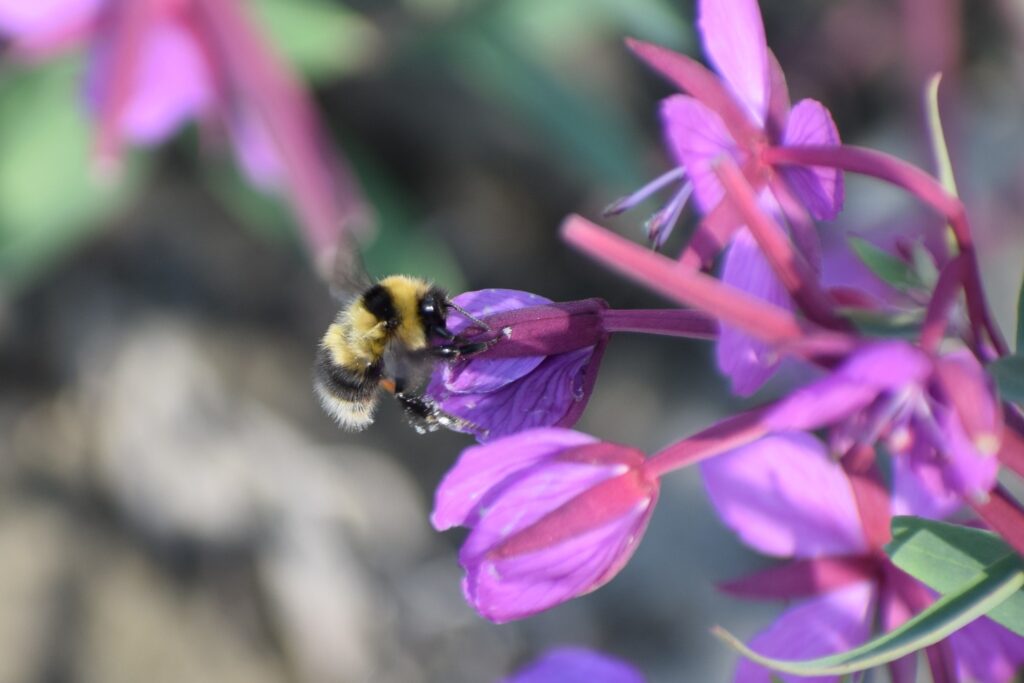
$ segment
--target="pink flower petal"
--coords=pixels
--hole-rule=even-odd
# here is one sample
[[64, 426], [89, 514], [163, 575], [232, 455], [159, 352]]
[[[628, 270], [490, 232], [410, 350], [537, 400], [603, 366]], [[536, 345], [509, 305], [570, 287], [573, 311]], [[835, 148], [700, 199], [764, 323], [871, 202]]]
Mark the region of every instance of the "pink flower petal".
[[588, 592], [607, 582], [625, 565], [639, 543], [657, 497], [657, 482], [646, 479], [641, 469], [643, 454], [625, 447], [602, 443], [582, 447], [539, 464], [490, 495], [460, 553], [460, 561], [467, 573], [464, 588], [468, 599], [482, 616], [499, 623], [526, 617]]
[[1003, 425], [1002, 413], [996, 397], [994, 382], [974, 356], [965, 349], [942, 356], [936, 363], [936, 375], [944, 390], [946, 401], [953, 409], [957, 418], [976, 450], [987, 455], [993, 455], [998, 451]]
[[[834, 168], [818, 167], [794, 167], [783, 168], [783, 174], [814, 218], [821, 220], [831, 220], [837, 216], [842, 207], [844, 196], [842, 171]], [[828, 109], [816, 100], [804, 99], [797, 103], [790, 113], [783, 138], [783, 145], [841, 145], [838, 131]]]
[[502, 680], [502, 683], [644, 683], [644, 676], [634, 667], [623, 661], [605, 654], [578, 647], [561, 647], [549, 651], [535, 661], [524, 667], [514, 675]]
[[973, 622], [950, 636], [948, 642], [953, 652], [957, 667], [958, 680], [969, 680], [981, 683], [1010, 683], [1024, 664], [1024, 639], [989, 619], [984, 617]]
[[767, 47], [761, 14], [756, 0], [700, 0], [698, 7], [698, 29], [702, 37], [705, 51], [709, 59], [737, 97], [746, 107], [752, 119], [760, 125], [764, 123], [769, 96], [769, 72]]
[[935, 456], [930, 444], [918, 439], [909, 452], [900, 454], [892, 459], [892, 511], [894, 515], [912, 515], [932, 519], [943, 519], [963, 506], [962, 496], [946, 484], [942, 465]]
[[51, 37], [67, 32], [95, 15], [103, 0], [0, 0], [0, 34], [12, 37], [16, 40], [32, 43], [45, 42]]
[[723, 154], [728, 154], [739, 160], [742, 154], [718, 115], [695, 98], [683, 95], [673, 95], [662, 101], [661, 116], [667, 144], [677, 162], [685, 168], [688, 176], [694, 187], [694, 194], [697, 204], [704, 213], [710, 212], [722, 199], [724, 191], [712, 167], [714, 160]]
[[[124, 135], [132, 141], [144, 144], [156, 143], [168, 137], [180, 127], [210, 106], [214, 96], [211, 72], [196, 37], [182, 25], [172, 22], [161, 22], [151, 26], [142, 41], [140, 60], [133, 74], [134, 82], [120, 115], [119, 125]], [[104, 45], [98, 43], [89, 80], [90, 89], [94, 94], [90, 99], [95, 102], [101, 101], [98, 92], [108, 71], [109, 52]]]
[[[733, 393], [743, 396], [749, 396], [759, 389], [774, 373], [779, 363], [779, 355], [773, 347], [731, 325], [722, 323], [720, 327], [719, 337], [716, 347], [716, 360], [721, 371], [731, 380]], [[765, 301], [787, 310], [793, 310], [793, 303], [788, 293], [779, 281], [748, 230], [744, 228], [737, 232], [725, 257], [721, 278], [723, 282]]]
[[518, 471], [528, 468], [539, 461], [552, 456], [563, 450], [596, 442], [594, 437], [567, 429], [548, 428], [525, 431], [485, 445], [470, 447], [464, 451], [455, 465], [447, 474], [437, 489], [431, 521], [435, 529], [442, 530], [465, 524], [480, 504], [482, 498], [490, 489]]
[[812, 557], [820, 555], [847, 555], [863, 552], [866, 548], [856, 504], [850, 482], [839, 465], [828, 457], [825, 447], [816, 439], [800, 431], [768, 437], [702, 463], [701, 470], [710, 499], [723, 522], [741, 537], [744, 542], [763, 553], [785, 557]]
[[286, 170], [278, 148], [267, 126], [256, 110], [245, 102], [235, 102], [227, 118], [228, 130], [237, 164], [254, 185], [267, 190], [283, 189], [286, 180]]
[[[749, 644], [753, 650], [772, 657], [788, 659], [809, 659], [850, 649], [866, 641], [870, 633], [875, 610], [876, 596], [871, 582], [863, 582], [799, 604], [787, 610], [769, 627], [754, 637]], [[747, 660], [741, 660], [733, 679], [735, 683], [771, 683], [771, 672]], [[789, 683], [836, 683], [840, 677], [800, 677], [783, 674], [774, 674], [780, 679]]]
[[930, 359], [922, 350], [904, 342], [876, 342], [858, 351], [833, 373], [794, 392], [779, 402], [766, 418], [766, 425], [778, 429], [814, 429], [837, 422], [868, 406], [883, 392], [924, 382], [931, 372], [932, 366]]

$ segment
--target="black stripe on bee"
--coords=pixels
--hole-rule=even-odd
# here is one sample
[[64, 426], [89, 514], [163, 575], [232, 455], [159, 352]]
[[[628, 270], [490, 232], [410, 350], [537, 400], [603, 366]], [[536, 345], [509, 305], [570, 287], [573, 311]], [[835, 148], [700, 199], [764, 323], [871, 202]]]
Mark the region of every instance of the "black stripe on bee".
[[315, 379], [328, 393], [340, 399], [348, 401], [356, 401], [365, 400], [373, 396], [376, 391], [382, 375], [382, 365], [379, 361], [360, 371], [356, 371], [345, 367], [334, 362], [329, 349], [321, 348], [318, 352], [314, 368]]
[[388, 321], [397, 320], [398, 314], [391, 294], [386, 288], [379, 284], [375, 284], [363, 294], [362, 299], [363, 306], [380, 321]]

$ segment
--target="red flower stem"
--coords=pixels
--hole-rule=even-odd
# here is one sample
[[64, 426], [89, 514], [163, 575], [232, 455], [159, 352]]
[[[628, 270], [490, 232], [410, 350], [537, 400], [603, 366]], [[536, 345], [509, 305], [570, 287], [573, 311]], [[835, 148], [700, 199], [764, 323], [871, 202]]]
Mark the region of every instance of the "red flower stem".
[[1020, 477], [1024, 478], [1024, 432], [1024, 421], [1014, 404], [1004, 403], [1003, 407], [1005, 423], [1001, 438], [998, 456], [1000, 462]]
[[799, 339], [810, 331], [790, 312], [749, 295], [712, 277], [681, 266], [672, 260], [633, 243], [577, 215], [571, 215], [564, 222], [561, 229], [564, 239], [575, 247], [616, 271], [676, 301], [706, 312], [723, 322], [733, 325], [767, 342], [776, 344]]
[[721, 157], [715, 165], [714, 169], [726, 192], [726, 197], [732, 201], [780, 281], [808, 318], [827, 328], [851, 331], [849, 323], [835, 315], [832, 304], [828, 297], [818, 286], [816, 276], [801, 254], [794, 249], [783, 229], [760, 208], [753, 190], [735, 162], [726, 157]]
[[680, 264], [695, 270], [710, 266], [732, 236], [742, 225], [742, 220], [732, 203], [722, 199], [699, 223], [679, 259]]
[[641, 333], [700, 339], [716, 339], [718, 332], [718, 322], [711, 316], [701, 311], [674, 309], [607, 309], [601, 315], [604, 328], [607, 332], [622, 332]]
[[689, 466], [711, 457], [755, 441], [765, 435], [768, 431], [762, 421], [765, 413], [770, 406], [766, 406], [727, 418], [692, 436], [665, 447], [648, 458], [644, 465], [645, 473], [651, 477], [660, 477], [669, 472]]
[[871, 551], [880, 551], [891, 538], [891, 500], [888, 491], [882, 481], [875, 458], [874, 448], [867, 444], [861, 444], [854, 447], [842, 457], [841, 464], [850, 482], [865, 538]]
[[968, 264], [965, 280], [968, 313], [973, 327], [986, 333], [999, 356], [1008, 355], [1009, 349], [992, 317], [985, 299], [968, 219], [964, 205], [959, 199], [948, 194], [937, 180], [912, 164], [882, 152], [851, 146], [837, 146], [802, 146], [768, 147], [763, 151], [763, 161], [773, 165], [822, 166], [840, 169], [877, 178], [903, 188], [937, 211], [947, 219], [953, 230], [960, 250]]
[[993, 530], [997, 533], [1019, 554], [1024, 556], [1024, 509], [1002, 487], [998, 486], [991, 492], [988, 501], [981, 503], [970, 500], [970, 505], [978, 516]]
[[799, 559], [765, 569], [743, 577], [716, 584], [718, 589], [732, 596], [750, 599], [790, 600], [815, 596], [841, 588], [852, 583], [874, 579], [877, 569], [877, 560], [869, 555], [851, 555], [847, 556], [827, 556]]
[[936, 284], [927, 309], [925, 320], [922, 326], [920, 340], [922, 348], [929, 353], [935, 353], [945, 334], [949, 320], [949, 314], [966, 275], [967, 263], [962, 252], [944, 267]]
[[769, 181], [769, 187], [773, 195], [779, 204], [790, 230], [793, 242], [797, 249], [815, 273], [820, 274], [821, 268], [821, 247], [816, 225], [801, 201], [796, 196], [785, 177], [777, 173], [773, 173]]

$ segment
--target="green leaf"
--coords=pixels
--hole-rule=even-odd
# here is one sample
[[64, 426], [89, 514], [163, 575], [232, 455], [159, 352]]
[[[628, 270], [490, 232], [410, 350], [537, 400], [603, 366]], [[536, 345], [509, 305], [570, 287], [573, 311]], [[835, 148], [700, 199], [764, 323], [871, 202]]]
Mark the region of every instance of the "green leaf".
[[[988, 567], [1006, 557], [1015, 557], [1013, 550], [997, 535], [988, 531], [912, 517], [895, 517], [892, 522], [893, 539], [886, 547], [886, 552], [897, 566], [943, 595], [956, 590]], [[1019, 635], [1024, 635], [1024, 592], [1018, 592], [997, 608], [991, 611], [988, 616]]]
[[864, 264], [878, 277], [887, 283], [899, 289], [920, 288], [921, 282], [909, 264], [863, 239], [850, 236], [849, 241], [850, 245]]
[[1017, 354], [1024, 354], [1024, 278], [1022, 281], [1018, 297], [1017, 311], [1016, 350]]
[[1024, 355], [1015, 355], [1002, 358], [988, 365], [987, 370], [996, 382], [1000, 394], [1003, 399], [1009, 400], [1024, 406]]
[[339, 4], [320, 0], [253, 0], [252, 5], [256, 17], [286, 61], [310, 79], [319, 79], [333, 77], [357, 71], [366, 65], [378, 47], [380, 40], [379, 32], [367, 19]]
[[941, 598], [898, 628], [876, 638], [864, 645], [846, 652], [809, 660], [784, 660], [764, 656], [750, 650], [741, 640], [717, 626], [712, 632], [749, 659], [773, 670], [804, 676], [836, 676], [863, 670], [884, 664], [936, 643], [969, 623], [998, 607], [1024, 587], [1024, 576], [1018, 556], [1005, 558], [986, 568], [970, 581]]
[[17, 67], [10, 64], [0, 81], [0, 279], [8, 288], [24, 285], [102, 224], [102, 220], [118, 208], [134, 188], [140, 166], [131, 156], [124, 159], [118, 178], [99, 179], [94, 172], [91, 153], [92, 126], [81, 100], [81, 63], [77, 60], [61, 60], [42, 67]]
[[943, 130], [938, 100], [938, 91], [942, 76], [940, 72], [930, 78], [925, 87], [925, 104], [930, 141], [938, 172], [938, 178], [943, 187], [953, 196], [958, 196], [957, 188]]

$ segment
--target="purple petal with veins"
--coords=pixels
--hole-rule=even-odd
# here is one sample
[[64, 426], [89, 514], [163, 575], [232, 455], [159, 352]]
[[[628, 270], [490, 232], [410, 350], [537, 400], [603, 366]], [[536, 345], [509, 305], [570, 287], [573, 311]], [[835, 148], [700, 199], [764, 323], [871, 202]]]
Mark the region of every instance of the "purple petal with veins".
[[[753, 638], [748, 645], [756, 652], [776, 658], [789, 659], [809, 659], [848, 650], [866, 641], [870, 634], [875, 611], [876, 595], [871, 582], [862, 582], [798, 604], [786, 610], [773, 624]], [[748, 660], [740, 660], [733, 681], [737, 683], [771, 683], [772, 674], [766, 669]], [[774, 674], [785, 683], [837, 683], [839, 676], [819, 677], [799, 677], [786, 674]]]
[[728, 154], [739, 160], [739, 149], [718, 114], [694, 98], [686, 95], [672, 95], [661, 102], [661, 117], [667, 144], [677, 163], [686, 168], [687, 175], [694, 186], [694, 196], [702, 212], [706, 213], [714, 209], [724, 195], [724, 191], [711, 165], [721, 154]]
[[764, 123], [769, 97], [769, 69], [767, 47], [761, 14], [756, 0], [700, 0], [698, 7], [698, 29], [702, 38], [705, 53], [736, 96], [745, 106], [752, 119], [759, 125]]
[[[819, 220], [831, 220], [837, 216], [842, 207], [844, 196], [842, 171], [834, 168], [794, 166], [782, 168], [782, 173], [813, 217]], [[816, 100], [804, 99], [797, 103], [790, 112], [783, 139], [783, 145], [841, 145], [838, 131], [828, 109]]]
[[480, 440], [490, 440], [526, 429], [556, 425], [570, 426], [570, 416], [578, 416], [589, 395], [587, 376], [597, 348], [588, 347], [544, 358], [533, 370], [495, 390], [472, 393], [448, 391], [436, 372], [426, 391], [444, 410], [481, 428], [485, 432], [476, 434]]
[[431, 522], [438, 531], [461, 525], [465, 525], [476, 516], [476, 509], [485, 493], [518, 471], [529, 468], [541, 460], [551, 457], [564, 450], [587, 444], [596, 443], [597, 439], [589, 435], [568, 429], [545, 428], [525, 431], [487, 445], [473, 446], [466, 449], [438, 487]]
[[[181, 25], [170, 21], [150, 25], [142, 42], [139, 62], [132, 75], [133, 81], [119, 118], [118, 126], [123, 134], [133, 141], [146, 144], [158, 142], [168, 137], [184, 124], [211, 106], [214, 96], [212, 78], [208, 64], [194, 34]], [[109, 86], [111, 49], [104, 43], [97, 40], [87, 79], [87, 99], [95, 108], [105, 98], [102, 89]]]
[[[742, 396], [753, 394], [773, 375], [778, 366], [780, 356], [773, 347], [728, 324], [721, 324], [716, 350], [716, 358], [719, 369], [731, 380], [733, 392]], [[758, 298], [788, 310], [793, 310], [792, 300], [747, 229], [743, 228], [737, 232], [725, 257], [721, 277], [723, 282]]]
[[511, 676], [503, 679], [501, 683], [644, 683], [644, 676], [634, 667], [623, 661], [605, 654], [579, 647], [561, 647], [549, 651]]
[[710, 500], [721, 518], [747, 544], [763, 553], [786, 557], [812, 557], [822, 555], [848, 555], [864, 551], [866, 547], [856, 503], [848, 478], [838, 464], [829, 458], [823, 443], [800, 431], [765, 437], [753, 443], [702, 463], [701, 471]]
[[[512, 358], [471, 358], [461, 362], [439, 365], [435, 372], [432, 382], [436, 387], [436, 381], [440, 373], [444, 394], [474, 394], [494, 391], [522, 378], [534, 370], [545, 360], [545, 356], [523, 356]], [[465, 292], [455, 297], [452, 301], [476, 317], [484, 318], [508, 311], [551, 303], [549, 299], [524, 291], [504, 289], [489, 289], [477, 291]], [[448, 328], [457, 335], [475, 324], [456, 311], [451, 311], [447, 320]]]

